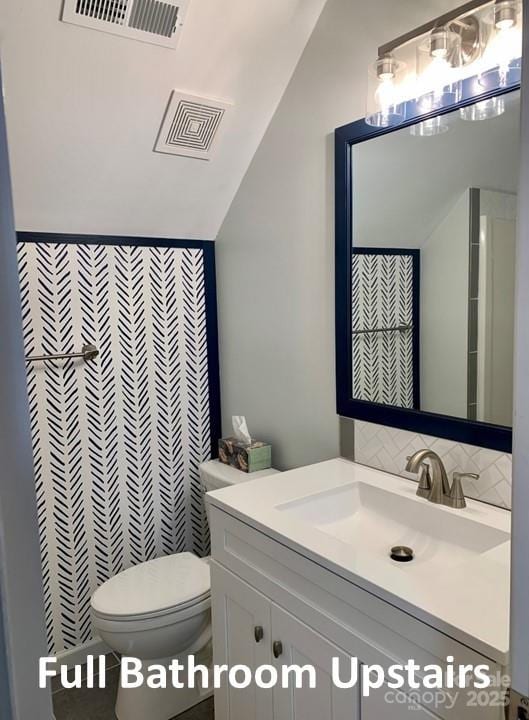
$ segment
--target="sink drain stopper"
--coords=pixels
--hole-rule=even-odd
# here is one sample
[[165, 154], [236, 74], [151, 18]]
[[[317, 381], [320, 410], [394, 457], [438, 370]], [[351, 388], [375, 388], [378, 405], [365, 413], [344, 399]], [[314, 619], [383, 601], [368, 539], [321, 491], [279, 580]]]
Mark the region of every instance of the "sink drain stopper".
[[414, 557], [414, 553], [412, 549], [406, 546], [396, 546], [391, 549], [390, 554], [391, 559], [398, 562], [408, 562], [412, 561]]

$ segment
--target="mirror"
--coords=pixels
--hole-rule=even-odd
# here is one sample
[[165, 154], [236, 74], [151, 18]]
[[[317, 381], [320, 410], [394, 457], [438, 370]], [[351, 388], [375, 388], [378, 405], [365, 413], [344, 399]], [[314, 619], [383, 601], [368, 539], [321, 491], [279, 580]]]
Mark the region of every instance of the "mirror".
[[349, 380], [352, 400], [508, 427], [512, 426], [514, 280], [517, 194], [519, 167], [519, 133], [520, 101], [519, 90], [386, 133], [350, 141], [352, 219], [350, 225], [351, 292]]

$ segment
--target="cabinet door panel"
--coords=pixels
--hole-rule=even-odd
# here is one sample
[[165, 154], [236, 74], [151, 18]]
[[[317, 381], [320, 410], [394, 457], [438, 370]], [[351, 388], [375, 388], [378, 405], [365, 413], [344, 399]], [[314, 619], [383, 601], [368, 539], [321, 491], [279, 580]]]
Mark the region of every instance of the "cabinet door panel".
[[291, 687], [284, 688], [279, 685], [274, 689], [274, 720], [359, 720], [359, 693], [358, 686], [351, 689], [338, 689], [332, 681], [332, 658], [337, 657], [343, 667], [349, 667], [350, 657], [343, 651], [285, 611], [272, 604], [272, 627], [273, 641], [281, 641], [283, 652], [274, 662], [279, 671], [281, 665], [313, 665], [316, 671], [316, 688], [311, 689], [305, 677], [304, 687], [297, 689], [290, 683]]
[[[270, 601], [234, 575], [212, 562], [211, 566], [212, 590], [213, 651], [215, 664], [232, 666], [240, 664], [249, 666], [253, 672], [258, 665], [271, 664]], [[258, 688], [253, 682], [249, 687], [239, 689], [231, 687], [224, 674], [222, 687], [215, 691], [215, 720], [272, 720], [272, 692]], [[262, 628], [262, 639], [258, 642], [255, 635], [256, 628]]]

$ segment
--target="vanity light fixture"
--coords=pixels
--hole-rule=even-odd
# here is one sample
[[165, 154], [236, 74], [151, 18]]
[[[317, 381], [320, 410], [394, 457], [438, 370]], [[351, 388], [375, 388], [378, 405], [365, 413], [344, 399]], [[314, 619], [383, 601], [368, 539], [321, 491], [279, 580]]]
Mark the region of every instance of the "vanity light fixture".
[[[522, 3], [518, 0], [471, 0], [460, 7], [380, 47], [377, 60], [369, 74], [366, 124], [378, 127], [394, 126], [414, 117], [456, 104], [463, 98], [470, 99], [485, 92], [519, 83], [521, 71], [521, 25]], [[486, 103], [473, 113], [477, 117], [468, 119], [487, 119], [503, 112], [501, 103]]]

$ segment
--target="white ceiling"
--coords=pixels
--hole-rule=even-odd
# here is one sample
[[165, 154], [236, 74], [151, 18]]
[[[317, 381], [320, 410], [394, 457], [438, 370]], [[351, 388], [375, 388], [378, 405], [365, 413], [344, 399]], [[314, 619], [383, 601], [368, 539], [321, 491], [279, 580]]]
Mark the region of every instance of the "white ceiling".
[[[319, 16], [326, 0], [192, 0], [178, 49], [174, 51], [59, 22], [62, 0], [2, 0], [0, 7], [0, 35], [17, 230], [156, 236], [178, 238], [214, 239]], [[190, 93], [227, 100], [234, 103], [220, 146], [212, 162], [152, 153], [153, 147], [171, 91], [176, 88]]]
[[353, 205], [354, 243], [359, 246], [376, 247], [421, 247], [465, 191], [472, 187], [516, 193], [518, 186], [520, 143], [519, 135], [520, 113], [519, 91], [505, 96], [506, 112], [499, 117], [476, 122], [462, 121], [458, 112], [445, 115], [448, 131], [432, 137], [413, 137], [408, 127], [353, 146]]

